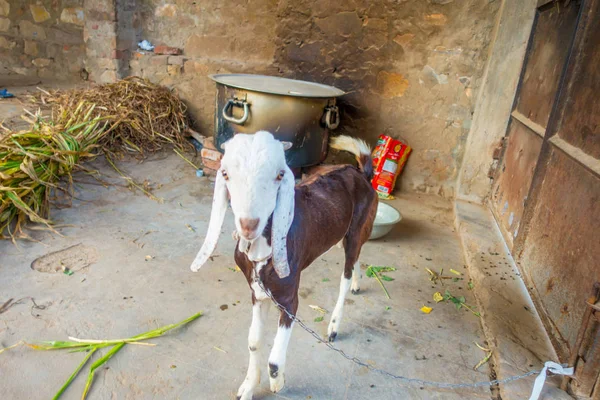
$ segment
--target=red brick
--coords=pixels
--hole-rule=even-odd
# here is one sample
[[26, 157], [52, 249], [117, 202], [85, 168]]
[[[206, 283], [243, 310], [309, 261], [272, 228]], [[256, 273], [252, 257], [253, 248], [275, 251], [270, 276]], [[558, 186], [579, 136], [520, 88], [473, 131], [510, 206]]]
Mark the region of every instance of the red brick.
[[157, 45], [159, 46], [155, 46], [154, 51], [155, 54], [172, 55], [177, 55], [181, 54], [181, 49], [175, 47], [171, 47], [162, 45]]
[[204, 168], [206, 173], [206, 169], [217, 170], [220, 168], [221, 162], [219, 161], [215, 161], [204, 159], [202, 159], [203, 170]]
[[213, 150], [217, 150], [214, 144], [214, 139], [213, 137], [209, 137], [205, 139], [202, 144], [205, 149]]
[[201, 151], [201, 156], [203, 160], [205, 159], [215, 161], [220, 161], [223, 155], [219, 152], [217, 150], [213, 150], [205, 148], [204, 147]]

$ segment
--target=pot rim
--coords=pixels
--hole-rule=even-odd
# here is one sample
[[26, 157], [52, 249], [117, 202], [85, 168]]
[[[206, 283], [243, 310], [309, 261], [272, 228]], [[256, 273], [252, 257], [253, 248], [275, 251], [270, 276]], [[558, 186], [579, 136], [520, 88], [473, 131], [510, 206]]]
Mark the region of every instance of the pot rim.
[[239, 89], [263, 93], [285, 96], [305, 98], [333, 98], [342, 96], [346, 94], [344, 91], [332, 86], [307, 81], [290, 79], [281, 77], [253, 74], [213, 74], [208, 77], [218, 84]]

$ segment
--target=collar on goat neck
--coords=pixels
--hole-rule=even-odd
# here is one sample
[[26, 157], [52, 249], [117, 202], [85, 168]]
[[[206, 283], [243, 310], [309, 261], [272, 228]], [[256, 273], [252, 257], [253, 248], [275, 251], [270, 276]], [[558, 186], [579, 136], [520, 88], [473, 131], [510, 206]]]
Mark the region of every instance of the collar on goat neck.
[[248, 259], [255, 264], [266, 261], [272, 257], [272, 249], [267, 242], [267, 239], [261, 235], [252, 242], [248, 241], [243, 238], [239, 237], [239, 243], [238, 247], [239, 251], [247, 255]]

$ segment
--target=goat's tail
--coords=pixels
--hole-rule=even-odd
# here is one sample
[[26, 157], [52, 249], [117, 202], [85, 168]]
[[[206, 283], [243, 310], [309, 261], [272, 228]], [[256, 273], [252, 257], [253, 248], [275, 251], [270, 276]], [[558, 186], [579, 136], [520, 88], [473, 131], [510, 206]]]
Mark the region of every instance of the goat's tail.
[[355, 155], [357, 161], [360, 169], [369, 181], [373, 178], [373, 167], [370, 148], [366, 142], [362, 140], [348, 136], [341, 135], [332, 138], [330, 141], [330, 147], [339, 150], [347, 151]]

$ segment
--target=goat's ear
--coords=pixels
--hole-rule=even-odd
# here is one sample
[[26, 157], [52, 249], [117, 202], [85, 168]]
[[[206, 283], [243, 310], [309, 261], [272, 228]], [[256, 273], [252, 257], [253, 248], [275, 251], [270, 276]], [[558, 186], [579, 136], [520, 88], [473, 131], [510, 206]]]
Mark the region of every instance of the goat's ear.
[[280, 141], [283, 145], [284, 151], [286, 151], [290, 149], [293, 145], [293, 143], [288, 141]]
[[277, 196], [276, 205], [273, 215], [272, 223], [271, 242], [273, 253], [273, 264], [275, 271], [280, 278], [284, 278], [288, 276], [290, 272], [288, 261], [287, 246], [287, 235], [294, 218], [295, 190], [295, 183], [294, 176], [291, 170], [286, 165], [285, 173], [280, 185]]
[[217, 173], [211, 213], [209, 225], [206, 237], [202, 246], [191, 266], [191, 270], [195, 272], [201, 268], [211, 255], [215, 249], [220, 235], [228, 203], [227, 199], [228, 193], [225, 182], [225, 180], [222, 175], [222, 171], [218, 169]]

